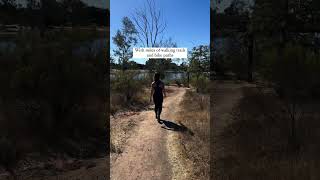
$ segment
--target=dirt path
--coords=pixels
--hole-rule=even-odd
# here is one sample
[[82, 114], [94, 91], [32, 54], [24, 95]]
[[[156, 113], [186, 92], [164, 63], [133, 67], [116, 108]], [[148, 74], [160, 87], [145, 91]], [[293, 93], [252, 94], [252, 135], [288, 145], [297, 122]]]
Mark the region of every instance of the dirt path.
[[233, 81], [218, 81], [214, 83], [213, 101], [213, 105], [211, 109], [211, 115], [213, 119], [211, 128], [213, 128], [212, 134], [213, 148], [212, 152], [213, 152], [213, 168], [212, 178], [216, 178], [216, 174], [219, 174], [219, 172], [215, 172], [215, 168], [217, 160], [225, 157], [225, 152], [229, 152], [228, 151], [223, 144], [226, 143], [225, 140], [221, 134], [228, 125], [232, 123], [233, 119], [232, 114], [235, 107], [241, 98], [242, 96], [242, 88], [248, 86], [253, 86], [246, 83], [242, 82], [237, 83]]
[[215, 136], [219, 135], [226, 125], [227, 126], [230, 122], [231, 124], [232, 116], [231, 114], [234, 107], [240, 99], [242, 96], [242, 88], [248, 84], [246, 84], [241, 83], [237, 84], [232, 81], [227, 81], [223, 82], [217, 82], [214, 84], [213, 103], [213, 108], [210, 108], [214, 111], [211, 114], [214, 119], [213, 123], [214, 131], [213, 131]]
[[[127, 141], [123, 151], [118, 157], [111, 162], [111, 179], [116, 180], [155, 179], [164, 180], [172, 178], [172, 162], [170, 162], [168, 146], [167, 147], [168, 138], [170, 133], [176, 133], [176, 132], [164, 129], [164, 125], [157, 124], [154, 113], [151, 109], [140, 114], [135, 117], [141, 120], [141, 121], [136, 130]], [[181, 101], [185, 92], [185, 88], [174, 88], [172, 93], [164, 100], [164, 105], [161, 118], [170, 122], [174, 122], [176, 114], [179, 110], [179, 104]]]

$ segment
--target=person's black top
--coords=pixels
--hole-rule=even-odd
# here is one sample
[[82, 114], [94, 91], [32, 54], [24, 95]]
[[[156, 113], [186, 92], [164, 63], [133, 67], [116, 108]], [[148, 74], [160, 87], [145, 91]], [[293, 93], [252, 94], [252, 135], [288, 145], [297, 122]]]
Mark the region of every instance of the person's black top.
[[154, 91], [153, 98], [155, 102], [162, 102], [163, 100], [163, 85], [164, 85], [162, 81], [159, 80], [159, 81], [154, 82], [153, 85]]

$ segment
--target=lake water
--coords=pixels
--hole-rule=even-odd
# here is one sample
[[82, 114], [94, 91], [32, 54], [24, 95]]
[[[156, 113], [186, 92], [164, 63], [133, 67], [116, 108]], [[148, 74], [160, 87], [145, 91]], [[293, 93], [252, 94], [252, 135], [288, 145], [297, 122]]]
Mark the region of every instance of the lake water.
[[81, 43], [79, 47], [74, 50], [74, 53], [77, 55], [87, 54], [89, 53], [95, 55], [103, 51], [103, 49], [107, 48], [107, 42], [105, 38], [98, 38], [100, 39], [90, 40], [86, 42]]
[[15, 49], [16, 45], [15, 45], [14, 41], [7, 40], [5, 41], [0, 41], [0, 52], [3, 53], [7, 52], [11, 52]]
[[[181, 80], [185, 78], [187, 78], [187, 72], [180, 72], [168, 71], [164, 73], [165, 78], [162, 80], [166, 82], [176, 80]], [[153, 72], [151, 72], [148, 70], [135, 70], [136, 75], [132, 78], [135, 79], [139, 80], [146, 79], [152, 79], [153, 75]], [[110, 73], [110, 78], [113, 79], [115, 78], [116, 74], [117, 71], [120, 71], [118, 70], [111, 70]]]

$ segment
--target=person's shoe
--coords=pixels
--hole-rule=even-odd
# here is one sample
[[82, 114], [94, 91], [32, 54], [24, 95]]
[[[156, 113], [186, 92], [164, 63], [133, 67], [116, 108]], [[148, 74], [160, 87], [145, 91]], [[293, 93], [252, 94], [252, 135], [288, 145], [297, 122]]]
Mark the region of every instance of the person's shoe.
[[161, 119], [157, 119], [157, 121], [159, 124], [163, 124], [162, 123]]

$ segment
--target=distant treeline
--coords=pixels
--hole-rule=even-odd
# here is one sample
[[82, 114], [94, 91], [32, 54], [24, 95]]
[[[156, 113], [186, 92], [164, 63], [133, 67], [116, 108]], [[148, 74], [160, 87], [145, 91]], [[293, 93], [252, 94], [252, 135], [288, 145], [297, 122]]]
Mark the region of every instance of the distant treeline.
[[0, 0], [0, 24], [18, 24], [26, 26], [37, 27], [62, 26], [82, 26], [86, 25], [109, 26], [109, 16], [110, 14], [109, 9], [103, 9], [89, 6], [80, 0], [63, 0], [59, 1], [55, 0], [26, 0], [26, 4], [24, 5], [19, 4], [16, 0]]
[[[146, 61], [146, 64], [141, 64], [134, 61], [130, 61], [124, 64], [125, 68], [126, 69], [130, 70], [135, 70], [139, 69], [144, 70], [155, 70], [156, 67], [161, 66], [161, 68], [168, 70], [179, 71], [186, 71], [187, 67], [187, 66], [186, 62], [183, 62], [179, 65], [174, 62], [170, 59], [167, 59], [162, 61], [158, 59], [150, 59]], [[121, 69], [123, 68], [122, 65], [113, 61], [113, 62], [110, 63], [110, 68], [113, 69]]]

